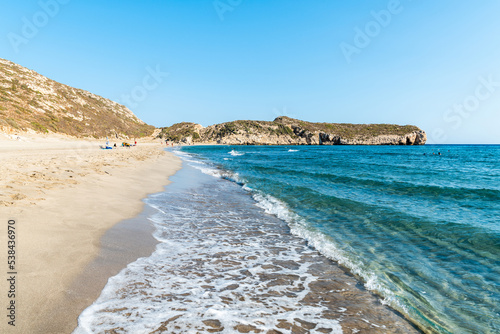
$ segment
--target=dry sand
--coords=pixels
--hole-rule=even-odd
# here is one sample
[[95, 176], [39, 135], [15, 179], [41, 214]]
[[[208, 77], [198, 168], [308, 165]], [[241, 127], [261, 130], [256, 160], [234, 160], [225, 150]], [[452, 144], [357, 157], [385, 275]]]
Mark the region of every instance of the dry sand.
[[[88, 270], [98, 270], [94, 273], [104, 279], [113, 273], [99, 274], [99, 268], [90, 265], [100, 252], [101, 238], [105, 232], [120, 221], [137, 215], [144, 209], [142, 200], [147, 194], [161, 191], [168, 182], [168, 178], [180, 168], [182, 162], [173, 155], [162, 150], [160, 142], [142, 143], [129, 149], [100, 150], [97, 142], [71, 140], [63, 137], [23, 137], [18, 139], [0, 134], [0, 301], [0, 333], [69, 333], [75, 327], [78, 314], [91, 303], [93, 297], [68, 299], [68, 294], [75, 286], [89, 289], [96, 293], [92, 280], [83, 282], [81, 277], [91, 277]], [[8, 325], [7, 310], [10, 300], [7, 296], [9, 288], [7, 280], [7, 225], [9, 219], [15, 219], [16, 235], [16, 328]], [[144, 245], [134, 245], [134, 238], [124, 238], [128, 244], [119, 247], [140, 248]], [[139, 233], [132, 228], [127, 235]], [[126, 264], [118, 261], [113, 268]]]

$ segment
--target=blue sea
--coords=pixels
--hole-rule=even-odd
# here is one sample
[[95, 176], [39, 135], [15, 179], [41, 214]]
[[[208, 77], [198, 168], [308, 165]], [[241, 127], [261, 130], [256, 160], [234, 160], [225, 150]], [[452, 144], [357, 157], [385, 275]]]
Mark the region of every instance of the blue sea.
[[149, 218], [156, 227], [157, 249], [149, 258], [139, 259], [110, 280], [99, 299], [80, 316], [77, 334], [111, 331], [127, 333], [149, 333], [162, 328], [169, 333], [223, 332], [288, 333], [405, 333], [416, 329], [429, 333], [500, 333], [500, 146], [425, 145], [418, 146], [186, 146], [173, 151], [184, 160], [184, 168], [175, 176], [165, 192], [150, 197], [146, 202], [158, 212]]

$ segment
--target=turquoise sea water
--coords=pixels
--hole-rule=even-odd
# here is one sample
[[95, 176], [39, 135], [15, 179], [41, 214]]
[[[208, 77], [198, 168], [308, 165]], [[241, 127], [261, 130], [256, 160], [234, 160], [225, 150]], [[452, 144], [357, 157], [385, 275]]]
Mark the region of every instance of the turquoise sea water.
[[182, 148], [180, 153], [202, 162], [206, 173], [236, 182], [252, 193], [263, 209], [288, 223], [293, 233], [307, 240], [310, 246], [345, 266], [361, 280], [367, 288], [380, 295], [383, 302], [403, 313], [425, 331], [440, 333], [500, 333], [500, 146], [423, 146], [419, 147], [371, 146], [277, 146], [194, 146]]

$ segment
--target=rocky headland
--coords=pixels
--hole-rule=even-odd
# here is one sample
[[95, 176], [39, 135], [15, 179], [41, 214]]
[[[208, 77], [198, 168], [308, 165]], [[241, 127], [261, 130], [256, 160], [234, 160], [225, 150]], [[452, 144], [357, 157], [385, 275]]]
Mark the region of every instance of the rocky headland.
[[277, 118], [273, 121], [252, 121], [244, 120], [223, 123], [204, 127], [199, 124], [183, 122], [175, 124], [169, 127], [162, 128], [157, 137], [179, 144], [214, 144], [237, 145], [424, 145], [427, 139], [426, 133], [418, 127], [412, 125], [374, 124], [312, 123], [283, 116]]

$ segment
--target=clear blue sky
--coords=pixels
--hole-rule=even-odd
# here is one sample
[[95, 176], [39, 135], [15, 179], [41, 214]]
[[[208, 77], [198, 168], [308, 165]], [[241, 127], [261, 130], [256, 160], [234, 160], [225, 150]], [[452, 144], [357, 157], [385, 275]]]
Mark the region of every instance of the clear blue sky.
[[[383, 123], [414, 124], [425, 129], [431, 143], [500, 143], [500, 2], [496, 0], [469, 1], [377, 0], [352, 1], [320, 0], [241, 0], [168, 0], [158, 1], [100, 0], [3, 1], [0, 16], [0, 57], [16, 62], [57, 81], [125, 103], [143, 120], [156, 126], [165, 126], [182, 121], [193, 121], [205, 125], [239, 119], [271, 120], [282, 114], [310, 121], [361, 123]], [[156, 82], [148, 73], [157, 69], [169, 75], [160, 74]]]

